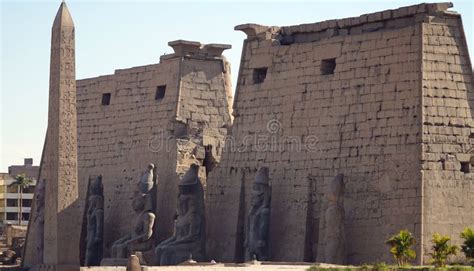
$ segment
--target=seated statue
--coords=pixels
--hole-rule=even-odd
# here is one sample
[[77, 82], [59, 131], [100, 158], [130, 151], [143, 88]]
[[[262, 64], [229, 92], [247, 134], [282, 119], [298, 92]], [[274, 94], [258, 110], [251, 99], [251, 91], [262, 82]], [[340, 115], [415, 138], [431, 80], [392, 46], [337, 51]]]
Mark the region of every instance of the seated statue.
[[137, 251], [147, 251], [153, 248], [153, 242], [152, 238], [154, 221], [155, 221], [155, 216], [146, 203], [148, 202], [146, 196], [139, 193], [136, 193], [133, 200], [133, 209], [138, 215], [135, 222], [133, 231], [114, 242], [112, 246], [112, 258], [126, 258]]
[[191, 257], [198, 261], [205, 261], [205, 227], [203, 197], [203, 188], [198, 176], [199, 166], [193, 163], [190, 168], [183, 177], [179, 184], [179, 190], [177, 212], [177, 216], [175, 226], [175, 235], [169, 239], [165, 240], [158, 245], [155, 250], [155, 260], [158, 265], [175, 265], [183, 262], [187, 260]]
[[258, 171], [255, 178], [253, 186], [250, 211], [248, 215], [246, 231], [246, 238], [244, 245], [247, 251], [247, 259], [254, 259], [262, 261], [268, 260], [268, 251], [269, 247], [268, 242], [269, 222], [270, 212], [270, 199], [271, 197], [268, 174], [268, 168], [262, 166]]

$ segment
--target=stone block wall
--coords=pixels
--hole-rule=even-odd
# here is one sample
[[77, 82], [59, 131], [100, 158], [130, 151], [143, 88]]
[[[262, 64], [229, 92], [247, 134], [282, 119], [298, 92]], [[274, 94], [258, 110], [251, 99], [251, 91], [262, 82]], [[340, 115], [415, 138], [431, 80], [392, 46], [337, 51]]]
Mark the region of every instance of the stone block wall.
[[[431, 221], [440, 217], [427, 214], [429, 200], [426, 193], [445, 195], [446, 191], [438, 188], [428, 189], [432, 181], [426, 181], [426, 134], [427, 90], [422, 87], [431, 73], [425, 70], [427, 20], [442, 20], [453, 15], [446, 11], [450, 3], [423, 4], [338, 20], [286, 27], [267, 27], [253, 24], [241, 25], [235, 28], [246, 33], [234, 105], [234, 121], [219, 167], [210, 174], [207, 191], [208, 251], [218, 261], [244, 261], [245, 219], [250, 206], [251, 186], [257, 167], [269, 166], [272, 191], [270, 226], [270, 259], [274, 261], [324, 261], [325, 244], [320, 240], [327, 230], [319, 227], [323, 207], [323, 192], [328, 183], [341, 172], [345, 175], [345, 218], [347, 263], [392, 261], [384, 240], [401, 229], [407, 229], [417, 235], [419, 262], [428, 246], [425, 242], [427, 231], [438, 227]], [[453, 205], [461, 215], [448, 224], [459, 226], [472, 220], [468, 191], [460, 192], [461, 187], [472, 187], [471, 183], [448, 184], [452, 202], [442, 207], [448, 213]], [[466, 90], [473, 70], [460, 62], [456, 67], [459, 76], [464, 72], [464, 96], [457, 96], [463, 106], [465, 119], [472, 118], [468, 113], [473, 101], [466, 99]], [[466, 45], [461, 36], [458, 41], [453, 40], [453, 46], [458, 49]]]
[[428, 254], [433, 233], [437, 232], [441, 234], [450, 236], [455, 244], [460, 245], [461, 241], [459, 234], [466, 227], [474, 225], [474, 176], [473, 172], [474, 156], [474, 97], [472, 81], [472, 69], [460, 15], [456, 14], [445, 14], [444, 16], [427, 18], [422, 26], [423, 36], [423, 79], [422, 83], [423, 117], [422, 136], [423, 212], [423, 231], [424, 255]]
[[[212, 44], [203, 46], [199, 42], [179, 41], [169, 43], [175, 50], [174, 54], [162, 56], [160, 63], [120, 70], [116, 70], [114, 74], [87, 79], [79, 80], [77, 86], [79, 184], [81, 200], [84, 203], [89, 176], [102, 174], [103, 178], [105, 205], [105, 229], [104, 238], [107, 257], [111, 244], [122, 235], [132, 230], [134, 214], [131, 204], [137, 181], [150, 162], [157, 166], [157, 213], [155, 237], [157, 241], [170, 237], [173, 233], [174, 222], [173, 217], [176, 211], [177, 183], [180, 175], [186, 171], [191, 163], [195, 162], [202, 166], [202, 182], [206, 180], [206, 154], [204, 146], [212, 145], [215, 161], [219, 161], [227, 126], [231, 125], [230, 107], [227, 97], [231, 90], [228, 81], [230, 71], [221, 53], [230, 46]], [[103, 94], [110, 94], [109, 105], [102, 105]]]

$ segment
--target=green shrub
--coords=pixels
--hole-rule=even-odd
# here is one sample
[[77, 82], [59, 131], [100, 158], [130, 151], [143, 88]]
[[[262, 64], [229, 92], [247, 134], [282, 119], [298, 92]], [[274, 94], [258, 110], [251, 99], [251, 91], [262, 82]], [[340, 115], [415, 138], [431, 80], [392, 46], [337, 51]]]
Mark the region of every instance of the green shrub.
[[456, 255], [458, 248], [457, 246], [449, 244], [450, 239], [451, 238], [447, 236], [443, 236], [438, 233], [434, 233], [432, 241], [433, 244], [432, 249], [432, 253], [429, 254], [432, 258], [431, 262], [437, 267], [445, 267], [446, 265], [447, 260], [450, 255]]
[[465, 240], [461, 246], [462, 250], [468, 260], [474, 259], [474, 230], [470, 228], [465, 228], [461, 234], [460, 233], [460, 237]]
[[388, 269], [388, 267], [386, 263], [384, 262], [380, 262], [382, 263], [375, 263], [373, 266], [373, 270], [376, 271], [387, 271]]
[[385, 244], [391, 245], [390, 252], [396, 260], [399, 267], [404, 266], [408, 264], [410, 260], [416, 259], [416, 252], [411, 247], [417, 243], [411, 232], [407, 230], [402, 230], [397, 234], [392, 236]]

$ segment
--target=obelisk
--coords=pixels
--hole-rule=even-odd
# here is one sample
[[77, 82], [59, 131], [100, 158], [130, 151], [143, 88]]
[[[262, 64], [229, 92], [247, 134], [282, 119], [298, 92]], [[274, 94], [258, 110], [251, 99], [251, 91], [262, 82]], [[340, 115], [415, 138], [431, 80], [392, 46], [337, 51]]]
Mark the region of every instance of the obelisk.
[[43, 264], [55, 266], [57, 270], [68, 269], [73, 266], [79, 266], [79, 251], [80, 227], [82, 220], [78, 207], [77, 141], [76, 91], [75, 68], [75, 33], [73, 21], [65, 2], [63, 1], [60, 6], [55, 18], [52, 29], [50, 71], [49, 103], [47, 137], [45, 158], [44, 179], [46, 179], [46, 195], [44, 221], [44, 243]]

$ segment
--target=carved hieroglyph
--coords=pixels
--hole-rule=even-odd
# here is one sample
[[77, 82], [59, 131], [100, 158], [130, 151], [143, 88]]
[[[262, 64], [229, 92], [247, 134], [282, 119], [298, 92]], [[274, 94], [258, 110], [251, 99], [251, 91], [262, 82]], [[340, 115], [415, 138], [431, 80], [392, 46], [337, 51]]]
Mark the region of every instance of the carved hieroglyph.
[[39, 179], [36, 186], [35, 191], [35, 201], [36, 215], [34, 219], [37, 225], [34, 230], [34, 234], [37, 241], [36, 244], [35, 250], [38, 261], [42, 261], [43, 257], [44, 235], [44, 228], [45, 196], [45, 183], [44, 179]]
[[79, 265], [79, 248], [81, 217], [78, 213], [77, 201], [78, 197], [77, 158], [77, 137], [75, 59], [75, 33], [73, 22], [65, 2], [62, 2], [54, 21], [52, 29], [50, 74], [49, 104], [47, 138], [45, 152], [46, 163], [42, 167], [43, 177], [47, 182], [45, 194], [44, 254], [43, 259], [44, 264], [63, 265]]

